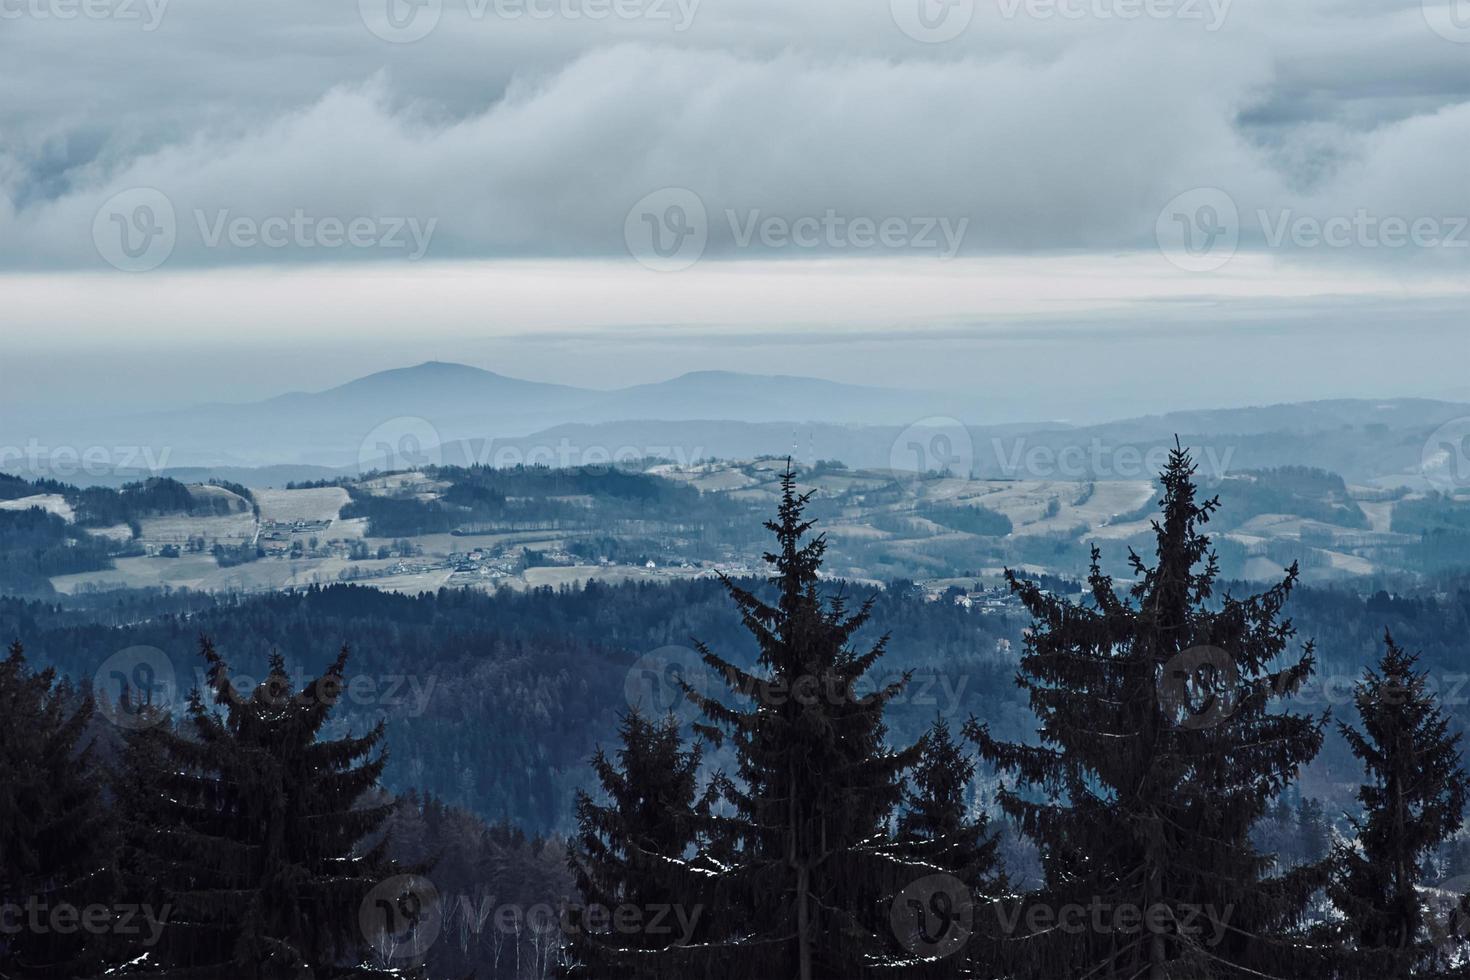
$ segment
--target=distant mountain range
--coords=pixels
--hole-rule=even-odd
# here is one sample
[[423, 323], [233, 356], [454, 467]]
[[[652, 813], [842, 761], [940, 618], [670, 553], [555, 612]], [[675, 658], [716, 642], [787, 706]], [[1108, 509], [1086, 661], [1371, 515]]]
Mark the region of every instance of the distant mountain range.
[[[56, 424], [53, 431], [0, 435], [0, 445], [99, 447], [118, 462], [130, 447], [146, 447], [142, 461], [162, 464], [181, 478], [221, 477], [264, 485], [424, 462], [576, 465], [638, 455], [661, 456], [685, 463], [701, 457], [741, 458], [790, 453], [801, 459], [839, 459], [851, 466], [967, 470], [987, 477], [1140, 478], [1176, 436], [1201, 449], [1205, 471], [1296, 464], [1332, 469], [1354, 482], [1413, 482], [1429, 436], [1447, 421], [1470, 417], [1468, 404], [1418, 399], [1322, 401], [1259, 407], [1183, 411], [1082, 427], [1053, 422], [994, 425], [982, 398], [849, 385], [816, 379], [703, 370], [661, 382], [605, 391], [516, 379], [462, 364], [432, 362], [370, 375], [320, 392], [296, 392], [249, 404], [210, 404], [182, 410]], [[0, 468], [28, 476], [52, 475], [75, 482], [113, 482], [138, 472], [100, 473], [70, 474], [43, 455], [38, 464], [6, 458]]]
[[359, 466], [362, 445], [396, 428], [434, 442], [518, 438], [558, 425], [600, 423], [625, 420], [676, 421], [703, 419], [749, 423], [832, 420], [855, 424], [898, 424], [935, 411], [961, 411], [961, 406], [921, 393], [841, 384], [823, 380], [709, 371], [687, 374], [662, 382], [606, 391], [522, 380], [460, 364], [431, 362], [380, 372], [319, 392], [295, 392], [249, 404], [208, 404], [180, 410], [69, 422], [35, 435], [44, 446], [151, 446], [156, 456], [167, 448], [169, 465], [185, 467], [255, 467], [288, 464], [338, 468]]

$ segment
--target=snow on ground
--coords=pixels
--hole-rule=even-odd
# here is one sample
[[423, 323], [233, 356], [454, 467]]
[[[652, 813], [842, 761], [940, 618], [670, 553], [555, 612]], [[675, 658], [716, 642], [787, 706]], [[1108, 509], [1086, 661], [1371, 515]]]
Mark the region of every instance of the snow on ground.
[[252, 512], [241, 513], [225, 515], [173, 515], [158, 517], [142, 518], [138, 522], [142, 532], [140, 539], [146, 547], [168, 544], [183, 545], [192, 537], [203, 537], [208, 544], [216, 543], [235, 545], [256, 540], [257, 522]]
[[[351, 561], [337, 557], [288, 560], [264, 560], [223, 568], [208, 554], [185, 554], [177, 558], [137, 557], [115, 559], [116, 568], [52, 577], [53, 588], [64, 594], [123, 588], [145, 588], [166, 586], [204, 591], [237, 591], [250, 592], [271, 591], [314, 584], [332, 584], [343, 580], [343, 573], [384, 573], [398, 563], [398, 559]], [[366, 578], [363, 583], [377, 585], [384, 579]], [[438, 577], [447, 580], [447, 571]]]
[[130, 526], [124, 523], [106, 527], [85, 529], [87, 533], [95, 537], [104, 538], [121, 544], [126, 543], [132, 539], [132, 530]]
[[22, 511], [33, 508], [37, 508], [60, 517], [69, 523], [75, 520], [74, 511], [61, 494], [39, 494], [11, 500], [0, 501], [0, 510], [15, 511]]
[[261, 513], [261, 520], [266, 522], [293, 523], [297, 521], [333, 521], [350, 499], [346, 489], [339, 487], [326, 487], [292, 490], [258, 489], [252, 491]]
[[1357, 501], [1358, 505], [1368, 519], [1372, 530], [1379, 533], [1391, 531], [1391, 525], [1394, 502], [1390, 501], [1371, 502], [1365, 501]]
[[189, 493], [194, 500], [202, 502], [219, 501], [226, 501], [231, 510], [250, 512], [251, 508], [249, 502], [234, 492], [223, 487], [207, 484], [195, 484], [188, 487]]
[[[522, 577], [525, 587], [532, 588], [547, 586], [558, 588], [564, 585], [581, 585], [593, 579], [610, 584], [620, 584], [626, 582], [666, 582], [672, 579], [686, 579], [710, 576], [712, 572], [699, 569], [686, 569], [661, 567], [653, 569], [631, 566], [614, 566], [581, 565], [535, 568], [526, 569]], [[499, 581], [519, 586], [521, 582], [515, 579], [503, 579]]]

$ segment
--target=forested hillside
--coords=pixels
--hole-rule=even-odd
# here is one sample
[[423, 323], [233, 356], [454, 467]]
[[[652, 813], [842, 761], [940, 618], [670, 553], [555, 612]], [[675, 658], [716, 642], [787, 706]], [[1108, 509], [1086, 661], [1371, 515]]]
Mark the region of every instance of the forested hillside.
[[[1096, 554], [1087, 586], [1051, 575], [1011, 575], [1020, 606], [957, 585], [938, 595], [902, 580], [878, 587], [823, 576], [825, 543], [786, 473], [772, 577], [494, 591], [454, 588], [412, 596], [344, 584], [250, 597], [133, 591], [58, 603], [0, 599], [0, 634], [26, 638], [6, 667], [20, 690], [51, 691], [39, 705], [63, 758], [88, 743], [90, 765], [132, 774], [96, 798], [129, 814], [98, 846], [121, 849], [111, 887], [124, 896], [178, 888], [149, 825], [197, 819], [182, 800], [223, 791], [250, 811], [256, 778], [215, 752], [256, 739], [271, 757], [320, 752], [363, 797], [361, 816], [341, 815], [362, 834], [360, 885], [393, 881], [395, 909], [442, 901], [432, 920], [391, 916], [366, 937], [388, 977], [415, 942], [433, 980], [475, 968], [488, 977], [598, 976], [593, 963], [649, 978], [712, 970], [712, 963], [647, 931], [588, 938], [564, 918], [577, 901], [729, 912], [685, 921], [681, 939], [737, 950], [751, 932], [772, 937], [765, 968], [780, 976], [809, 959], [813, 976], [902, 975], [916, 950], [929, 965], [911, 975], [1043, 975], [1075, 957], [1106, 959], [1107, 942], [1056, 945], [973, 920], [964, 942], [937, 945], [921, 937], [947, 920], [886, 923], [855, 910], [903, 906], [905, 887], [923, 887], [920, 906], [1012, 909], [1000, 917], [1074, 900], [1056, 849], [1112, 819], [1119, 840], [1132, 816], [1039, 808], [1050, 784], [1081, 788], [1070, 768], [1086, 761], [1096, 779], [1134, 785], [1123, 761], [1146, 751], [1214, 786], [1208, 799], [1235, 799], [1212, 826], [1169, 781], [1149, 783], [1157, 805], [1260, 855], [1235, 862], [1276, 899], [1220, 926], [1248, 927], [1259, 938], [1203, 948], [1192, 932], [1148, 955], [1191, 964], [1222, 954], [1254, 970], [1273, 943], [1310, 969], [1346, 979], [1364, 964], [1434, 963], [1443, 943], [1358, 959], [1342, 924], [1380, 888], [1412, 889], [1470, 873], [1470, 849], [1458, 835], [1454, 734], [1470, 722], [1470, 680], [1460, 650], [1470, 625], [1470, 574], [1381, 582], [1365, 591], [1301, 587], [1294, 567], [1267, 593], [1222, 581], [1205, 530], [1217, 502], [1197, 500], [1182, 453], [1167, 478], [1154, 545], [1116, 585]], [[1445, 793], [1387, 885], [1350, 870], [1349, 842], [1385, 797], [1365, 787], [1362, 763], [1412, 704]], [[1178, 622], [1214, 646], [1164, 650], [1170, 663], [1206, 650], [1205, 660], [1157, 680], [1159, 704], [1110, 708], [1100, 690], [1137, 691], [1133, 682], [1099, 676], [1092, 645], [1127, 651], [1178, 628], [1155, 618], [1153, 594], [1169, 595]], [[780, 850], [825, 826], [831, 853], [813, 849], [789, 884], [853, 911], [762, 910], [769, 882], [792, 871]], [[1173, 712], [1165, 741], [1098, 756], [1087, 732], [1128, 724], [1112, 711]], [[1183, 840], [1165, 852], [1121, 851], [1090, 885], [1142, 906], [1169, 900], [1166, 891], [1129, 892], [1124, 868], [1135, 859], [1177, 863], [1196, 846]], [[1291, 748], [1251, 778], [1222, 763], [1251, 730], [1270, 723]], [[815, 783], [784, 831], [772, 805], [797, 770]], [[1412, 703], [1364, 693], [1367, 669], [1391, 670], [1417, 693]], [[1208, 879], [1181, 870], [1181, 908], [1207, 905]], [[103, 962], [127, 952], [92, 944], [64, 950], [78, 962]], [[183, 934], [164, 926], [159, 958], [190, 958]], [[181, 783], [160, 797], [147, 787], [199, 768], [214, 784]], [[1332, 479], [1306, 472], [1272, 477], [1275, 487], [1300, 482], [1333, 492]], [[275, 727], [274, 704], [302, 711], [305, 730]], [[1117, 670], [1154, 678], [1156, 669], [1113, 653]], [[532, 929], [525, 911], [534, 905], [561, 924]], [[670, 807], [677, 820], [641, 831], [638, 822]], [[197, 913], [215, 930], [227, 914], [213, 904]], [[295, 935], [308, 957], [342, 956]], [[266, 918], [259, 929], [291, 932], [290, 920]], [[1416, 929], [1375, 910], [1382, 928]], [[484, 921], [505, 907], [518, 910], [500, 926]], [[232, 831], [188, 824], [212, 840]], [[1214, 899], [1239, 907], [1249, 889]], [[312, 799], [311, 768], [295, 792]], [[1327, 723], [1370, 717], [1367, 729]], [[861, 928], [858, 946], [832, 938]], [[218, 874], [210, 860], [188, 874]]]

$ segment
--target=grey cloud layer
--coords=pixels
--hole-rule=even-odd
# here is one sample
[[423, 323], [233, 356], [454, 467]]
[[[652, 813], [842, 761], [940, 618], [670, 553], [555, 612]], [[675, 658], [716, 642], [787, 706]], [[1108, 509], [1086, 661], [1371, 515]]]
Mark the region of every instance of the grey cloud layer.
[[1076, 20], [983, 0], [968, 31], [949, 44], [920, 44], [897, 30], [887, 2], [812, 0], [799, 4], [702, 0], [687, 31], [665, 21], [471, 18], [463, 0], [444, 0], [443, 22], [416, 44], [389, 44], [368, 33], [351, 3], [165, 6], [154, 31], [126, 20], [19, 17], [0, 21], [0, 74], [8, 93], [0, 109], [0, 261], [4, 268], [98, 268], [92, 225], [102, 202], [131, 187], [157, 187], [176, 208], [178, 266], [403, 255], [376, 247], [322, 249], [292, 232], [276, 248], [211, 237], [226, 222], [415, 221], [433, 229], [425, 257], [621, 255], [628, 208], [653, 190], [690, 187], [709, 207], [711, 254], [742, 256], [737, 229], [760, 217], [966, 219], [965, 250], [1149, 248], [1161, 207], [1191, 187], [1224, 187], [1240, 206], [1246, 245], [1261, 235], [1256, 212], [1414, 218], [1470, 214], [1464, 165], [1470, 145], [1470, 50], [1431, 31], [1419, 4], [1236, 1], [1217, 32], [1183, 18], [1099, 19], [1128, 0], [1073, 0]]

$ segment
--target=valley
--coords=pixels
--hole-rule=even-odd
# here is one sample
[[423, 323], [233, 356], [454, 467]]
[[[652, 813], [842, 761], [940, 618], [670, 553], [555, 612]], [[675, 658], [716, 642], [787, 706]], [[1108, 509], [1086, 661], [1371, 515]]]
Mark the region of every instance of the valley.
[[[573, 469], [435, 467], [281, 488], [148, 481], [171, 486], [175, 510], [146, 510], [127, 521], [78, 518], [81, 491], [16, 482], [8, 487], [0, 516], [38, 510], [61, 532], [83, 534], [107, 554], [97, 566], [50, 575], [38, 590], [72, 597], [126, 588], [256, 593], [352, 582], [405, 594], [464, 587], [489, 591], [603, 583], [663, 582], [755, 572], [764, 545], [751, 530], [774, 503], [784, 459], [682, 463], [654, 460]], [[1111, 570], [1148, 537], [1154, 488], [1148, 480], [991, 479], [849, 467], [829, 460], [798, 466], [798, 481], [830, 542], [828, 576], [872, 584], [911, 579], [935, 597], [947, 589], [998, 584], [1003, 568], [1075, 580], [1084, 576], [1090, 550], [1097, 545]], [[1464, 536], [1470, 495], [1352, 485], [1325, 471], [1290, 468], [1230, 474], [1207, 485], [1225, 501], [1215, 523], [1215, 541], [1226, 575], [1247, 580], [1268, 581], [1295, 560], [1309, 583], [1404, 575]], [[139, 495], [142, 483], [116, 493], [122, 502]]]

